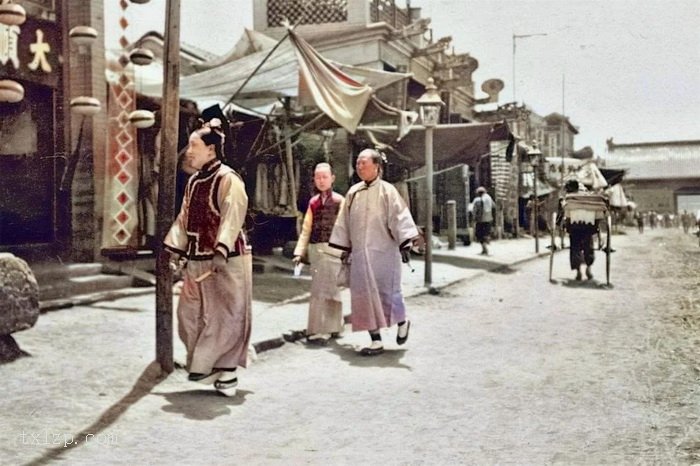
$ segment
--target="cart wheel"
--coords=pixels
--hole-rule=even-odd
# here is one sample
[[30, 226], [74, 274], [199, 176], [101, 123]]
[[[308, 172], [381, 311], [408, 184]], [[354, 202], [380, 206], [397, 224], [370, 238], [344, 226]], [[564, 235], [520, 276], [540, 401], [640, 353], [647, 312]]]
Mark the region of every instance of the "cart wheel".
[[607, 225], [607, 229], [606, 248], [605, 247], [606, 255], [606, 280], [607, 286], [610, 286], [610, 262], [612, 250], [611, 245], [612, 227], [611, 222], [612, 224], [611, 216], [607, 214], [606, 221]]

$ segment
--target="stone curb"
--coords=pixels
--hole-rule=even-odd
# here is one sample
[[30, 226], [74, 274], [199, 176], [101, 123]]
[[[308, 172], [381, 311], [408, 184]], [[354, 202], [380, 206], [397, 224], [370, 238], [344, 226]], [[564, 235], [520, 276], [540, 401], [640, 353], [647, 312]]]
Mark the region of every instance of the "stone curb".
[[[114, 290], [83, 295], [79, 295], [71, 298], [51, 300], [40, 302], [40, 313], [69, 308], [84, 305], [88, 305], [103, 301], [111, 301], [127, 297], [141, 296], [154, 293], [153, 287], [144, 287], [142, 288], [131, 288], [120, 290]], [[407, 298], [431, 294], [437, 294], [442, 290], [467, 280], [482, 276], [495, 270], [517, 266], [535, 259], [550, 256], [549, 251], [537, 254], [506, 264], [502, 264], [486, 269], [480, 269], [472, 276], [454, 280], [441, 285], [407, 295]], [[252, 343], [257, 353], [260, 353], [281, 347], [286, 343], [282, 335]], [[278, 305], [288, 304], [302, 298], [295, 297]]]
[[98, 302], [107, 301], [112, 301], [127, 297], [141, 296], [154, 293], [154, 287], [141, 287], [137, 288], [127, 288], [119, 290], [115, 290], [105, 291], [75, 296], [70, 298], [66, 298], [40, 301], [40, 313], [43, 314], [50, 311], [65, 309], [83, 305], [90, 305]]

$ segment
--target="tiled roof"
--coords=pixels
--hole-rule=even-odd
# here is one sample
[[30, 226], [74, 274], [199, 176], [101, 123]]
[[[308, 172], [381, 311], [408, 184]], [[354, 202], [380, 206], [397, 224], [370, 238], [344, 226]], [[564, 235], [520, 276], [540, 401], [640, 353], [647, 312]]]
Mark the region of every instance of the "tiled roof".
[[626, 169], [625, 180], [629, 181], [634, 180], [663, 179], [700, 178], [700, 141], [689, 141], [687, 142], [630, 144], [612, 145], [604, 157], [606, 168]]

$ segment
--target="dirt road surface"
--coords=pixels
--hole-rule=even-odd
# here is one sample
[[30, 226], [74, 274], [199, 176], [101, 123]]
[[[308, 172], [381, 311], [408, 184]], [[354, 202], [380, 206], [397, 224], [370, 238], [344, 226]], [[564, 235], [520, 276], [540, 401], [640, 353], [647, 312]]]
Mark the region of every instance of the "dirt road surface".
[[[384, 333], [386, 354], [364, 359], [354, 351], [369, 340], [365, 334], [350, 334], [323, 349], [293, 343], [259, 355], [257, 362], [242, 374], [238, 396], [228, 399], [186, 381], [183, 369], [160, 380], [157, 368], [148, 365], [153, 333], [152, 315], [125, 300], [120, 310], [87, 309], [78, 320], [73, 310], [44, 315], [42, 338], [55, 342], [56, 357], [26, 358], [0, 368], [3, 384], [0, 454], [13, 464], [47, 464], [62, 460], [64, 464], [411, 464], [700, 464], [700, 251], [695, 237], [668, 230], [655, 230], [639, 235], [631, 230], [613, 239], [612, 289], [599, 286], [604, 280], [604, 256], [598, 252], [593, 282], [575, 282], [568, 268], [566, 252], [555, 255], [555, 284], [547, 282], [548, 260], [540, 259], [502, 273], [492, 273], [447, 289], [438, 296], [423, 295], [407, 301], [413, 328], [405, 347], [395, 345], [395, 328]], [[62, 359], [63, 345], [75, 344], [74, 332], [81, 332], [85, 351], [71, 360]], [[30, 351], [41, 342], [27, 338], [19, 344]], [[26, 380], [29, 372], [33, 382], [18, 387], [15, 379]], [[58, 434], [59, 445], [45, 444]], [[117, 378], [116, 373], [142, 376]]]

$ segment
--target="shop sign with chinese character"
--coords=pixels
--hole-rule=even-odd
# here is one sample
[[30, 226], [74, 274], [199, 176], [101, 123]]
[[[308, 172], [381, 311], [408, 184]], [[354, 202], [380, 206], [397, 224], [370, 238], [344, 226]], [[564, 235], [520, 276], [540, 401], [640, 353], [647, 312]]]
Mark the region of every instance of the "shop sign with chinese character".
[[0, 24], [0, 79], [12, 78], [25, 80], [57, 88], [61, 70], [59, 60], [61, 49], [61, 39], [57, 25], [53, 22], [30, 18], [27, 18], [26, 22], [20, 26]]

